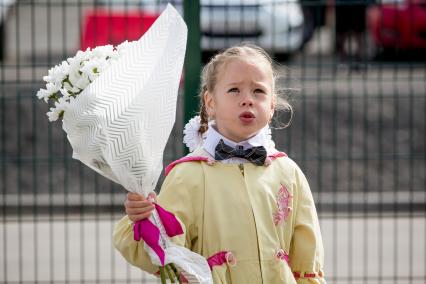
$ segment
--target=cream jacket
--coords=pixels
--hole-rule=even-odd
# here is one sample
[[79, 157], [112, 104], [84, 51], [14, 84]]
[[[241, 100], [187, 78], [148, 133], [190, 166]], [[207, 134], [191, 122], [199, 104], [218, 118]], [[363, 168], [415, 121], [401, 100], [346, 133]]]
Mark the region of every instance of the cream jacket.
[[[226, 164], [219, 162], [211, 164], [204, 161], [191, 161], [179, 163], [171, 170], [164, 182], [157, 202], [166, 209], [174, 213], [183, 226], [184, 234], [174, 238], [174, 242], [184, 246], [201, 255], [208, 258], [222, 251], [229, 251], [236, 259], [236, 264], [226, 263], [212, 267], [213, 283], [325, 283], [323, 276], [323, 245], [315, 206], [307, 180], [297, 165], [287, 156], [274, 159], [269, 166], [257, 166], [250, 163], [234, 164]], [[132, 223], [126, 216], [115, 226], [114, 237], [114, 244], [128, 262], [150, 273], [158, 272], [158, 267], [153, 266], [144, 250], [143, 243], [134, 241]], [[209, 157], [208, 153], [203, 150], [196, 150], [191, 156]]]

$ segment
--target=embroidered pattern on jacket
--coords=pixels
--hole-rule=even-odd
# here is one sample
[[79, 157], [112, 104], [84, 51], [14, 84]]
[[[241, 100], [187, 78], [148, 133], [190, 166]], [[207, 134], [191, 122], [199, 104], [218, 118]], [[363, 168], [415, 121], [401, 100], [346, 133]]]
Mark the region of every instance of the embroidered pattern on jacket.
[[289, 254], [285, 251], [282, 249], [278, 249], [276, 252], [275, 256], [277, 260], [286, 261], [289, 266], [290, 264]]
[[284, 220], [286, 220], [290, 213], [292, 209], [289, 205], [291, 200], [292, 196], [288, 190], [285, 186], [281, 184], [281, 187], [277, 194], [277, 204], [278, 208], [273, 217], [274, 217], [274, 221], [275, 225], [281, 224], [280, 223]]

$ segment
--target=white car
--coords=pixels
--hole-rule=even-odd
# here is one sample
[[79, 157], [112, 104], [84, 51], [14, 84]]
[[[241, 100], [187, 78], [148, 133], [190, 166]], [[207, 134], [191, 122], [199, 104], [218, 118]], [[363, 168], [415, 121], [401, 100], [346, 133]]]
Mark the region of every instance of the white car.
[[[269, 51], [276, 54], [289, 54], [300, 49], [303, 41], [303, 23], [304, 23], [302, 10], [298, 0], [200, 0], [201, 44], [203, 51], [213, 51], [222, 49], [234, 44], [244, 41], [252, 42], [257, 44]], [[126, 10], [139, 9], [149, 12], [160, 13], [168, 2], [172, 3], [183, 15], [183, 1], [147, 0], [98, 0], [97, 2], [104, 7], [110, 7], [114, 9], [128, 9]]]

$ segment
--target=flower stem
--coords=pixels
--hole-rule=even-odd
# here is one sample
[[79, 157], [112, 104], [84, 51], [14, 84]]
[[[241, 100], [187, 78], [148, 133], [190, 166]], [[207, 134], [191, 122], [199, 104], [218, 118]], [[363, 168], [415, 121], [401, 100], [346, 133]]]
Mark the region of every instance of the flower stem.
[[175, 279], [174, 272], [171, 267], [169, 263], [168, 265], [165, 266], [165, 269], [169, 278], [171, 281], [171, 283], [175, 283]]
[[160, 274], [161, 283], [163, 284], [167, 284], [166, 279], [165, 270], [164, 272], [164, 267], [160, 266], [159, 268]]
[[172, 270], [175, 274], [179, 284], [182, 284], [181, 280], [180, 275], [176, 267], [173, 263], [170, 263], [170, 266]]

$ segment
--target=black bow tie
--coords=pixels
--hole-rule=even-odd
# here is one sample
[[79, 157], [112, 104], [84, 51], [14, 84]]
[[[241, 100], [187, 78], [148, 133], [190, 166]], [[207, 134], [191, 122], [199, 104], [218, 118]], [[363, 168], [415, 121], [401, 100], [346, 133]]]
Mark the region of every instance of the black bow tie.
[[237, 149], [229, 146], [225, 144], [222, 138], [217, 145], [215, 149], [215, 160], [223, 160], [228, 159], [234, 157], [242, 158], [246, 159], [255, 164], [259, 166], [264, 164], [267, 155], [267, 151], [263, 146], [253, 147], [245, 150], [243, 149]]

